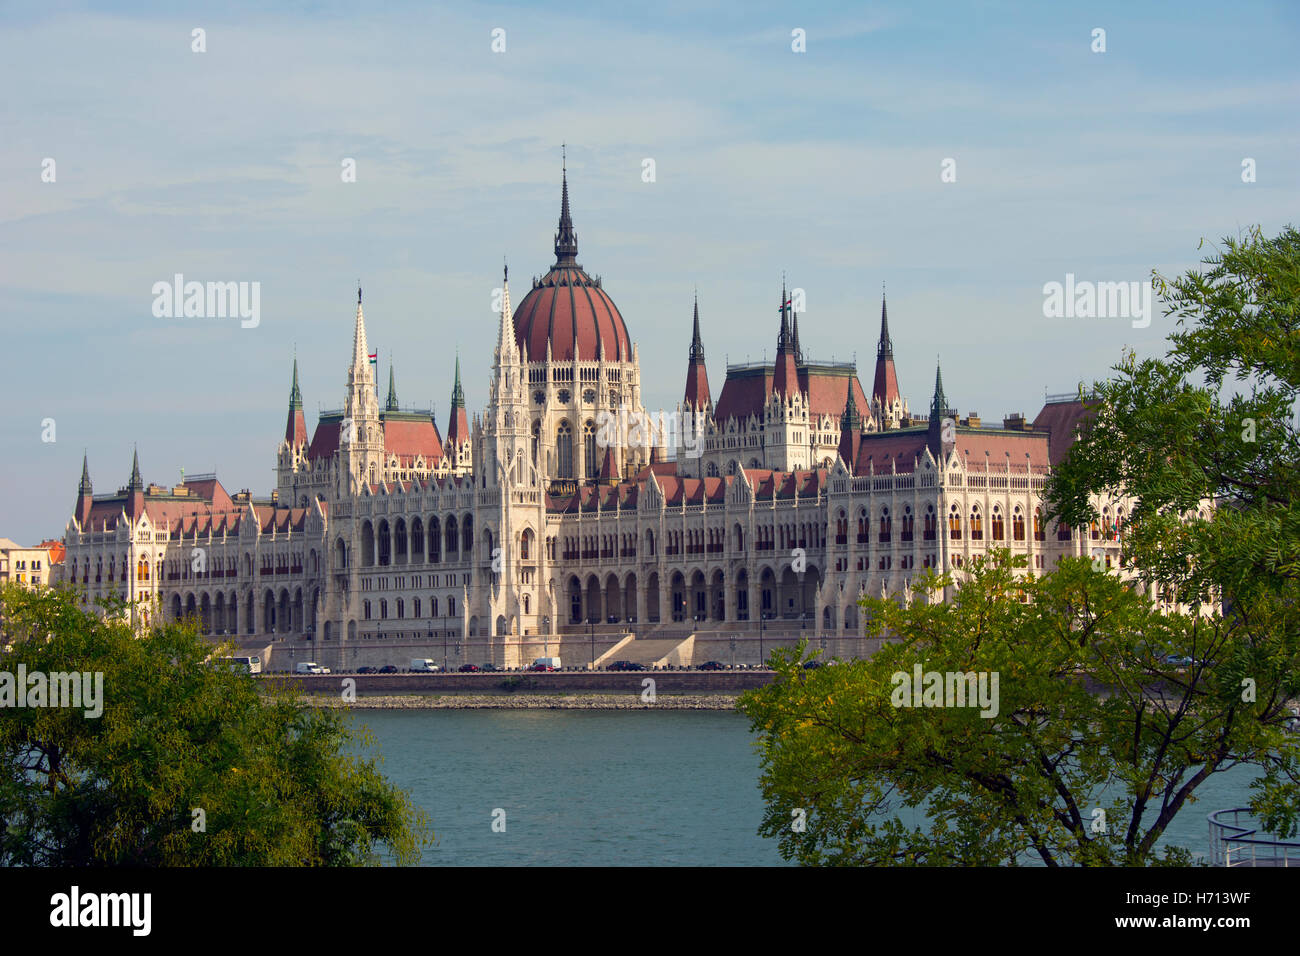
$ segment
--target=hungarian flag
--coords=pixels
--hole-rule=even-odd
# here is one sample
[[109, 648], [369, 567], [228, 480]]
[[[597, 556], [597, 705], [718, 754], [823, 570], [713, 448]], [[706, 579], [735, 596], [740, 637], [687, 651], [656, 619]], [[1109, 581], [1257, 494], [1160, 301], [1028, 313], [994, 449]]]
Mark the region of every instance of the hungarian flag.
[[368, 357], [371, 364], [373, 365], [377, 365], [377, 352], [373, 353], [370, 353]]
[[792, 299], [787, 299], [779, 310], [782, 314], [787, 308], [791, 306]]

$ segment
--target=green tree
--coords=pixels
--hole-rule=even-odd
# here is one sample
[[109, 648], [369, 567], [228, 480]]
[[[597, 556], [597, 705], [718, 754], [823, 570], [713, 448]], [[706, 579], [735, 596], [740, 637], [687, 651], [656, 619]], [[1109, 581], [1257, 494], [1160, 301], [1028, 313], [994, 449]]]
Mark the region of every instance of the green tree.
[[[892, 864], [988, 864], [1022, 862], [1141, 865], [1189, 862], [1186, 852], [1155, 848], [1163, 832], [1210, 776], [1246, 763], [1260, 769], [1251, 804], [1268, 828], [1292, 836], [1300, 818], [1300, 745], [1284, 729], [1288, 700], [1300, 693], [1300, 513], [1297, 509], [1300, 446], [1293, 417], [1300, 377], [1300, 237], [1291, 228], [1272, 241], [1255, 232], [1205, 259], [1208, 270], [1157, 282], [1178, 327], [1166, 359], [1123, 358], [1114, 379], [1094, 385], [1090, 420], [1046, 491], [1053, 513], [1074, 527], [1096, 518], [1096, 496], [1131, 495], [1139, 501], [1123, 527], [1124, 567], [1141, 569], [1137, 580], [1124, 580], [1077, 558], [1038, 578], [1014, 572], [1009, 554], [999, 551], [975, 565], [950, 604], [863, 599], [868, 633], [895, 639], [870, 660], [808, 671], [791, 652], [775, 654], [776, 682], [744, 696], [740, 705], [760, 735], [767, 814], [759, 832], [779, 839], [782, 855], [807, 863]], [[918, 663], [924, 672], [999, 673], [998, 715], [983, 718], [975, 708], [896, 706], [894, 674], [911, 675]], [[1153, 592], [1176, 597], [1191, 613], [1161, 613], [1149, 600]], [[921, 595], [958, 582], [931, 575], [917, 583]], [[1168, 664], [1169, 655], [1192, 657], [1189, 667]]]
[[386, 858], [400, 864], [414, 863], [431, 836], [426, 816], [379, 774], [373, 763], [345, 752], [355, 738], [338, 711], [305, 707], [288, 695], [263, 692], [254, 678], [207, 662], [214, 650], [189, 624], [165, 623], [136, 635], [120, 616], [121, 603], [106, 605], [106, 617], [82, 611], [69, 590], [30, 591], [9, 585], [0, 594], [0, 672], [50, 673], [76, 671], [103, 674], [102, 716], [86, 716], [85, 708], [9, 707], [0, 712], [0, 865], [90, 866], [360, 865]]

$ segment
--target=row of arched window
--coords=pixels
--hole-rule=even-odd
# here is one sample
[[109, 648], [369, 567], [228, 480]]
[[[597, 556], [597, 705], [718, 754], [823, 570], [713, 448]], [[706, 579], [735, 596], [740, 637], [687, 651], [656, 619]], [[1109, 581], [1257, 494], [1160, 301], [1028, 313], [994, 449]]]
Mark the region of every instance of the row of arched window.
[[[456, 598], [450, 595], [445, 598], [445, 615], [439, 615], [439, 600], [435, 595], [429, 598], [428, 609], [430, 618], [436, 618], [441, 616], [452, 617], [456, 616]], [[395, 619], [406, 619], [406, 602], [404, 598], [395, 598], [394, 603]], [[420, 596], [411, 599], [411, 618], [416, 619], [422, 618], [423, 605]], [[381, 597], [377, 602], [378, 619], [389, 619], [389, 600]], [[363, 601], [363, 620], [373, 620], [375, 609], [370, 598]]]

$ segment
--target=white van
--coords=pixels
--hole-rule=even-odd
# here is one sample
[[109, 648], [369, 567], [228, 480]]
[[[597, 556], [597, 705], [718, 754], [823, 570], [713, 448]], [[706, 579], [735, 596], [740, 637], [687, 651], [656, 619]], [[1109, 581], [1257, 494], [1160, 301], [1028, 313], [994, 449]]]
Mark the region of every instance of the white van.
[[549, 668], [557, 671], [561, 669], [561, 662], [559, 657], [541, 657], [534, 661], [534, 667], [539, 667]]
[[322, 666], [315, 662], [306, 661], [297, 663], [295, 669], [295, 673], [302, 674], [329, 674], [330, 670]]
[[440, 671], [440, 666], [435, 663], [432, 659], [424, 658], [419, 659], [411, 659], [409, 671], [415, 673], [431, 673]]

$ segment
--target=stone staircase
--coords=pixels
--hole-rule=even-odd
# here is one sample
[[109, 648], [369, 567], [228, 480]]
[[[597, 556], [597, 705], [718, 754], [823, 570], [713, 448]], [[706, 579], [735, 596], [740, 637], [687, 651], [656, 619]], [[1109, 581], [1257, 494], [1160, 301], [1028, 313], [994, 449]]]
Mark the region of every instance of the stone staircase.
[[689, 661], [691, 635], [677, 637], [628, 638], [598, 657], [595, 663], [597, 667], [605, 667], [616, 661], [627, 661], [641, 664], [649, 667], [671, 663], [678, 664], [683, 662], [682, 653]]

